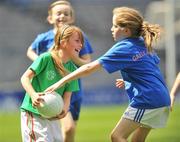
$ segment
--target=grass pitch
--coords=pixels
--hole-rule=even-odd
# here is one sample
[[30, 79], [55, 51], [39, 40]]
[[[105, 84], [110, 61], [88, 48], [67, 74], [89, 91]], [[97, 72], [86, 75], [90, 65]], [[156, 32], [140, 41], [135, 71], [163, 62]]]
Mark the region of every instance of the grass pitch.
[[[113, 106], [109, 107], [107, 106], [105, 107], [83, 107], [81, 114], [81, 116], [77, 129], [76, 142], [110, 142], [110, 136], [109, 136], [114, 127], [119, 120], [126, 107], [127, 106]], [[180, 140], [180, 133], [179, 135], [180, 124], [178, 121], [180, 118], [180, 104], [176, 105], [175, 106], [174, 111], [170, 113], [170, 116], [168, 122], [167, 127], [160, 129], [155, 129], [151, 131], [146, 141], [147, 142], [179, 142]]]
[[[110, 142], [109, 134], [110, 134], [113, 128], [116, 124], [120, 118], [126, 107], [127, 106], [105, 106], [85, 107], [85, 105], [82, 109], [80, 119], [78, 124], [76, 136], [76, 141], [74, 142]], [[168, 124], [166, 128], [152, 130], [152, 131], [148, 137], [146, 142], [179, 142], [180, 138], [179, 129], [180, 131], [180, 125], [179, 121], [180, 117], [180, 104], [176, 104], [174, 110], [170, 114]], [[0, 142], [21, 142], [20, 121], [20, 114], [18, 113], [6, 113], [0, 112]]]

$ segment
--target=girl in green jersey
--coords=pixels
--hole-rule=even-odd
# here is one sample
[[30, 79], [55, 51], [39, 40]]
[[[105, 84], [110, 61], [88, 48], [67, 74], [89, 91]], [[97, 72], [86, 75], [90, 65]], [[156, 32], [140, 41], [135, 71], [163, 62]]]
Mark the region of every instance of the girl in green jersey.
[[70, 72], [74, 71], [76, 68], [74, 64], [72, 63], [71, 59], [78, 56], [83, 44], [83, 37], [82, 32], [77, 26], [72, 26], [64, 25], [58, 30], [55, 36], [55, 43], [51, 51], [45, 53], [40, 55], [30, 66], [21, 77], [21, 81], [22, 85], [26, 92], [25, 97], [21, 106], [21, 122], [22, 136], [23, 142], [36, 141], [40, 141], [38, 140], [49, 142], [63, 142], [63, 140], [59, 126], [58, 119], [65, 117], [68, 111], [72, 92], [77, 91], [79, 88], [77, 80], [71, 82], [66, 84], [60, 88], [56, 90], [63, 98], [64, 102], [64, 107], [62, 113], [55, 117], [51, 119], [47, 119], [42, 117], [37, 110], [37, 108], [43, 100], [42, 97], [44, 90], [49, 86], [53, 84], [66, 75]]

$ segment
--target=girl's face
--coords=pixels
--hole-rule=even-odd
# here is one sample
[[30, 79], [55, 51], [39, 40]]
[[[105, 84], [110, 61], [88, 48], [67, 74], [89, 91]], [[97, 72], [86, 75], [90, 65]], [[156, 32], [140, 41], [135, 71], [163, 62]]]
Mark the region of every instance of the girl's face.
[[64, 24], [72, 24], [73, 20], [73, 19], [70, 6], [66, 5], [57, 5], [53, 7], [52, 10], [52, 14], [53, 15], [49, 16], [49, 20], [50, 24], [54, 24], [56, 27], [60, 27]]
[[120, 39], [124, 38], [128, 36], [127, 33], [127, 28], [123, 27], [121, 27], [117, 24], [116, 20], [117, 22], [116, 18], [118, 17], [115, 15], [113, 15], [112, 24], [113, 24], [111, 29], [112, 35], [115, 41], [116, 41]]
[[71, 37], [70, 37], [66, 46], [67, 56], [68, 54], [70, 58], [74, 56], [79, 56], [79, 53], [83, 46], [79, 35], [77, 32], [74, 32]]

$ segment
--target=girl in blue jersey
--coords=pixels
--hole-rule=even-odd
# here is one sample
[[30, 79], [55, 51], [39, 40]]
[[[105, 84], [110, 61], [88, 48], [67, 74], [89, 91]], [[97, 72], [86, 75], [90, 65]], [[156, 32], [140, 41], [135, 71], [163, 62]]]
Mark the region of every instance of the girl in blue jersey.
[[[37, 37], [28, 49], [27, 54], [27, 55], [31, 60], [35, 60], [39, 55], [47, 51], [53, 46], [54, 42], [54, 36], [56, 32], [58, 27], [60, 27], [64, 24], [73, 24], [74, 20], [75, 20], [74, 15], [74, 11], [71, 5], [68, 1], [64, 0], [58, 0], [60, 1], [53, 2], [49, 7], [48, 13], [48, 17], [47, 19], [49, 23], [53, 25], [53, 29], [46, 32], [38, 35]], [[66, 116], [66, 117], [61, 120], [64, 138], [66, 142], [74, 142], [76, 124], [79, 118], [81, 105], [82, 99], [82, 91], [81, 82], [82, 81], [78, 80], [79, 82], [80, 90], [76, 92], [73, 92], [71, 99], [70, 109], [69, 112]], [[72, 59], [73, 61], [77, 66], [78, 67], [91, 61], [91, 56], [89, 55], [93, 52], [91, 46], [85, 34], [83, 34], [84, 36], [84, 45], [81, 51], [79, 52], [79, 56], [74, 56]]]
[[[103, 68], [110, 73], [117, 71], [121, 72], [123, 78], [125, 90], [126, 90], [129, 98], [129, 105], [121, 118], [113, 130], [111, 134], [111, 142], [127, 142], [128, 137], [132, 134], [132, 142], [144, 142], [147, 136], [152, 128], [157, 128], [164, 127], [167, 121], [169, 113], [170, 100], [169, 93], [162, 75], [158, 67], [159, 59], [155, 53], [152, 48], [152, 42], [159, 38], [160, 32], [160, 26], [151, 24], [145, 22], [139, 12], [134, 9], [126, 7], [120, 7], [113, 10], [113, 15], [112, 22], [113, 24], [111, 29], [113, 38], [118, 42], [108, 50], [105, 54], [95, 61], [81, 67], [72, 73], [68, 75], [53, 85], [46, 89], [47, 92], [50, 92], [63, 85], [63, 84], [80, 77], [89, 75], [94, 72]], [[118, 85], [123, 86], [123, 83]]]

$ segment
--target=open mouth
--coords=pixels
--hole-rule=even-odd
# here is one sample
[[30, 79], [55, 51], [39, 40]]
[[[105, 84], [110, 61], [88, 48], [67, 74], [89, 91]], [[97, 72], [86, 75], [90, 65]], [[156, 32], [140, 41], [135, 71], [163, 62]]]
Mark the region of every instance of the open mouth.
[[67, 22], [64, 20], [58, 20], [58, 23], [63, 24]]
[[80, 51], [81, 50], [75, 49], [75, 50], [78, 54]]

